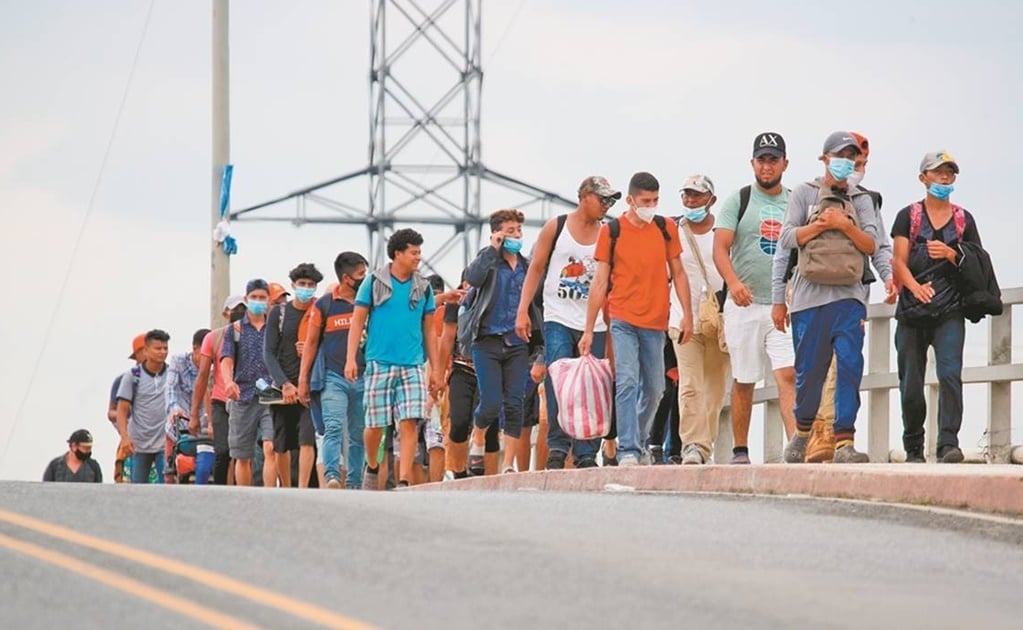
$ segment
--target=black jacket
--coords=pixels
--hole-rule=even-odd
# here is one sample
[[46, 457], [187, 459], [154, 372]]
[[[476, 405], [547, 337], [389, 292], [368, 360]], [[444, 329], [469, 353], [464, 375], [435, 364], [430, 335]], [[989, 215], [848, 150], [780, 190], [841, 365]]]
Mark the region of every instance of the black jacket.
[[959, 290], [962, 297], [962, 309], [964, 316], [972, 322], [977, 323], [987, 315], [1000, 315], [1004, 312], [1000, 290], [989, 255], [979, 243], [963, 242], [960, 246], [962, 258], [959, 269]]

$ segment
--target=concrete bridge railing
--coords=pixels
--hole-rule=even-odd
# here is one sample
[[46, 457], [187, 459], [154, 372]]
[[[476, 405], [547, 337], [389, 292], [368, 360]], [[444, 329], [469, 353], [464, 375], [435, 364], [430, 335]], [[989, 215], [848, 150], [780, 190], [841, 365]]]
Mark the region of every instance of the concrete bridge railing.
[[[987, 326], [989, 331], [986, 366], [964, 367], [962, 384], [986, 384], [988, 391], [986, 446], [979, 450], [964, 448], [968, 461], [985, 461], [991, 463], [1023, 463], [1023, 448], [1012, 446], [1011, 436], [1012, 402], [1012, 382], [1023, 380], [1023, 363], [1012, 363], [1012, 311], [1014, 306], [1023, 304], [1023, 287], [1004, 290], [1002, 296], [1005, 309], [1001, 316], [986, 318], [979, 326]], [[868, 309], [866, 348], [866, 370], [860, 390], [866, 394], [856, 426], [862, 431], [866, 415], [867, 451], [873, 462], [899, 461], [905, 456], [899, 443], [894, 450], [889, 441], [892, 418], [890, 413], [893, 391], [897, 401], [899, 383], [897, 373], [891, 368], [894, 351], [893, 326], [894, 305], [871, 304]], [[772, 384], [755, 390], [754, 403], [764, 406], [763, 438], [765, 462], [781, 462], [785, 439], [777, 398], [777, 388]], [[936, 449], [938, 388], [932, 356], [929, 362], [926, 389], [928, 414], [926, 425], [926, 456], [933, 462]], [[729, 461], [732, 442], [730, 412], [727, 406], [722, 412], [718, 442], [715, 446], [715, 460], [722, 463]], [[966, 388], [963, 395], [968, 402], [971, 388]], [[901, 419], [897, 414], [893, 420], [901, 426]], [[862, 441], [858, 440], [858, 446], [862, 451]]]

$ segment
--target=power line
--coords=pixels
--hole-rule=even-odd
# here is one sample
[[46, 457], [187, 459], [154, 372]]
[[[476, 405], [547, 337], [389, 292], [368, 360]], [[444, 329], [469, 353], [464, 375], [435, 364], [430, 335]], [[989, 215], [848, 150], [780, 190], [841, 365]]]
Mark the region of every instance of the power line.
[[156, 0], [151, 0], [146, 15], [141, 34], [137, 45], [114, 121], [113, 126], [86, 209], [84, 218], [76, 236], [69, 261], [58, 292], [58, 300], [51, 313], [45, 328], [43, 340], [35, 359], [27, 387], [18, 407], [11, 427], [3, 446], [3, 451], [0, 455], [0, 465], [5, 461], [16, 429], [22, 418], [24, 410], [39, 372], [45, 352], [48, 346], [57, 315], [60, 311], [67, 292], [67, 288], [81, 244], [95, 206], [95, 202], [110, 156], [137, 67], [143, 45], [147, 34]]

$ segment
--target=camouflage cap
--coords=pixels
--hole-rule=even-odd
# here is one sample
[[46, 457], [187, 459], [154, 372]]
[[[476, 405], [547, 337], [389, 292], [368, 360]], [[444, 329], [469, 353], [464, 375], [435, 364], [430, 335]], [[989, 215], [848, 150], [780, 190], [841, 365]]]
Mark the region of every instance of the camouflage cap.
[[701, 174], [696, 174], [688, 177], [684, 180], [679, 190], [681, 192], [685, 190], [691, 190], [703, 193], [708, 193], [715, 194], [714, 184], [710, 178]]
[[579, 188], [578, 193], [580, 197], [584, 194], [589, 193], [594, 193], [601, 197], [617, 199], [621, 198], [622, 192], [612, 188], [605, 177], [597, 176], [591, 176], [584, 179]]
[[922, 160], [920, 166], [920, 174], [937, 168], [945, 164], [951, 164], [956, 174], [960, 172], [959, 166], [954, 158], [947, 151], [940, 151], [927, 153]]

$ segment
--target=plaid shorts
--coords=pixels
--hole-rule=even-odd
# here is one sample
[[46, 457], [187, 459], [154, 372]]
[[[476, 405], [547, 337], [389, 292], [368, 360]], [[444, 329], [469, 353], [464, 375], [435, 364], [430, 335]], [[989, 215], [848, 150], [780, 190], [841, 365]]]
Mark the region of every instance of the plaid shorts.
[[370, 428], [388, 427], [393, 422], [408, 419], [425, 418], [428, 395], [425, 379], [425, 370], [423, 366], [387, 366], [371, 361], [366, 365], [364, 402], [365, 410], [365, 427]]

